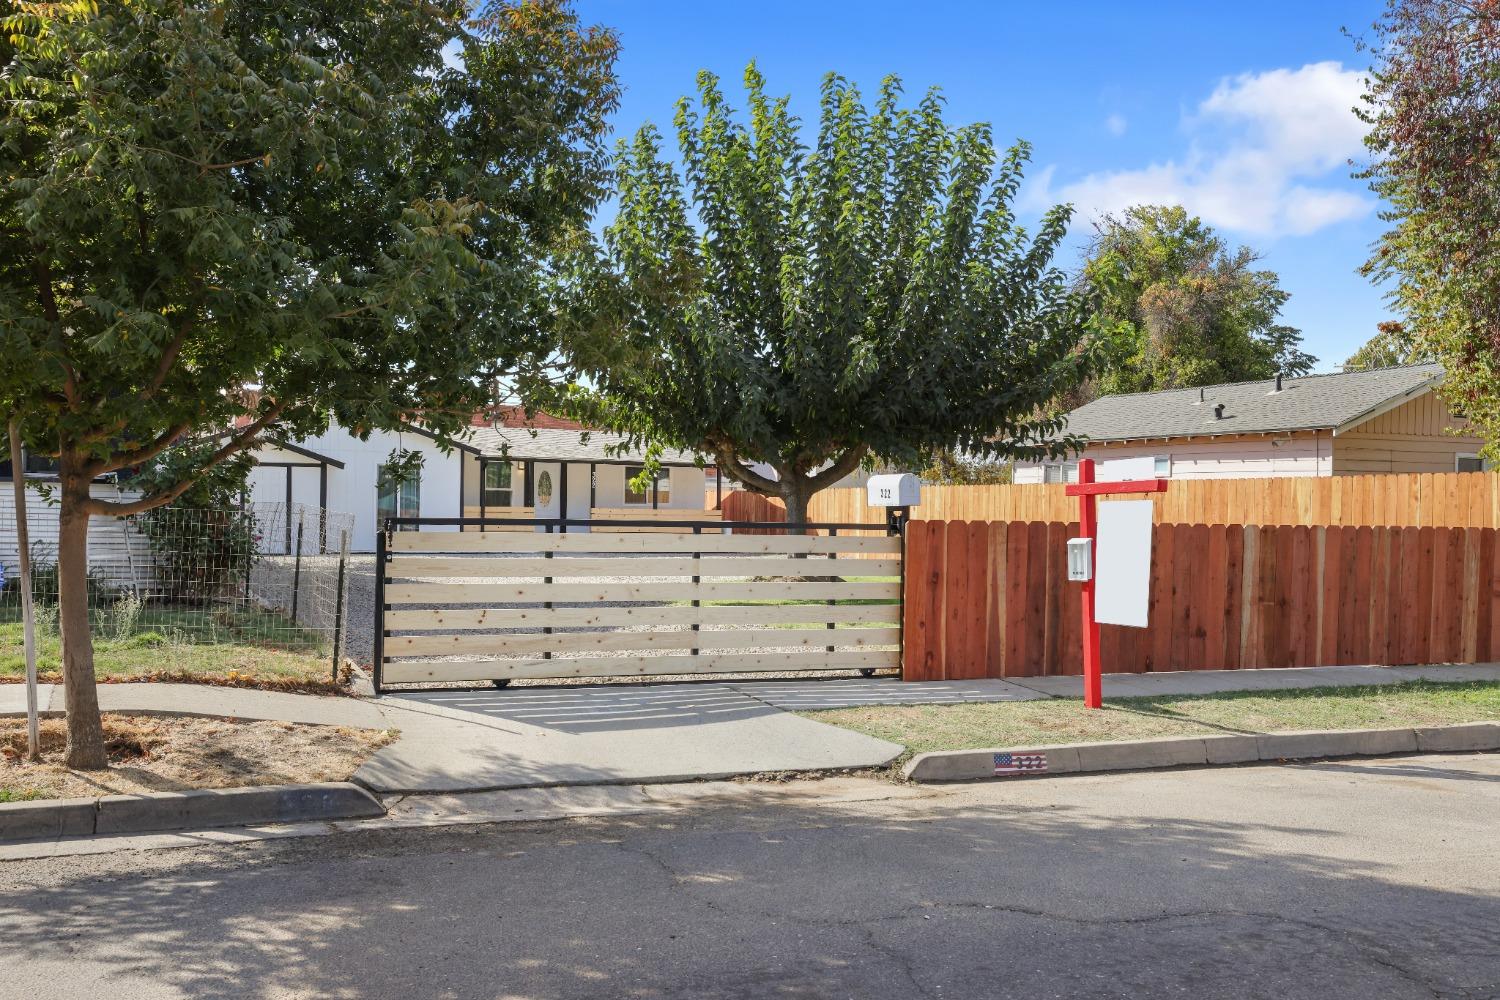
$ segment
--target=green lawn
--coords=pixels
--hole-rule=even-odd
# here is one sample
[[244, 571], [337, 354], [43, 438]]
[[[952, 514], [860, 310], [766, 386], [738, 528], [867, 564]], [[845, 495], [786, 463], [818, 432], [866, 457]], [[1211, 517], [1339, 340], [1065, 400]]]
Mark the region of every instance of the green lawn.
[[1418, 681], [1393, 685], [1233, 693], [1191, 697], [1158, 696], [1110, 700], [1101, 711], [1087, 711], [1078, 699], [1055, 699], [1026, 702], [855, 708], [800, 713], [814, 720], [837, 725], [905, 745], [912, 752], [1108, 741], [1149, 737], [1270, 732], [1283, 730], [1376, 728], [1500, 720], [1500, 682], [1449, 683]]
[[[331, 682], [331, 655], [320, 651], [277, 648], [225, 635], [217, 642], [191, 642], [152, 630], [143, 630], [118, 639], [96, 633], [94, 641], [96, 674], [102, 679], [124, 680], [135, 679], [183, 680], [282, 687], [323, 686]], [[19, 623], [0, 624], [0, 682], [24, 677], [25, 666], [22, 627]], [[59, 640], [54, 632], [44, 630], [38, 639], [38, 673], [47, 679], [55, 679], [61, 668]]]

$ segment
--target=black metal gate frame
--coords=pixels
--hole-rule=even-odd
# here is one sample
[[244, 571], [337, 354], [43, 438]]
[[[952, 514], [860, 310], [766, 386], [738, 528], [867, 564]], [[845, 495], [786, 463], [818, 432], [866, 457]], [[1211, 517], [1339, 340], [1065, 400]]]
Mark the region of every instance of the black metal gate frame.
[[[391, 559], [388, 543], [390, 533], [406, 527], [418, 529], [424, 526], [455, 526], [461, 529], [470, 526], [518, 526], [544, 527], [547, 533], [566, 533], [569, 526], [588, 526], [605, 522], [611, 527], [686, 528], [699, 535], [705, 527], [756, 530], [824, 530], [834, 534], [841, 530], [885, 531], [887, 535], [905, 538], [905, 528], [909, 520], [909, 508], [888, 508], [888, 517], [884, 523], [836, 522], [733, 521], [706, 522], [698, 520], [612, 519], [600, 523], [589, 519], [552, 518], [385, 517], [376, 538], [376, 564], [372, 661], [373, 688], [377, 697], [386, 690], [382, 683], [384, 659], [384, 641], [390, 634], [384, 627], [386, 613], [391, 607], [384, 599], [388, 574], [386, 569]], [[906, 562], [903, 551], [899, 584], [898, 607], [904, 608]], [[902, 634], [900, 644], [904, 649], [904, 621], [897, 621]]]

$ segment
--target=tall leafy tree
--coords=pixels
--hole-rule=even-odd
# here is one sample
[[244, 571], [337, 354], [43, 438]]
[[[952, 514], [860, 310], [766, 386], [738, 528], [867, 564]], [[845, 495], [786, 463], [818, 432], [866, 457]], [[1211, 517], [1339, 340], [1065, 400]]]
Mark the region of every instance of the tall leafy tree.
[[936, 89], [912, 106], [902, 106], [900, 81], [889, 77], [870, 108], [855, 87], [831, 74], [823, 84], [819, 127], [809, 147], [785, 97], [771, 98], [753, 64], [745, 74], [749, 112], [737, 116], [712, 73], [699, 74], [697, 103], [685, 98], [677, 105], [676, 128], [684, 180], [663, 158], [659, 133], [648, 124], [618, 152], [619, 211], [605, 231], [605, 257], [580, 268], [582, 317], [604, 326], [612, 352], [577, 359], [593, 387], [571, 400], [575, 412], [642, 439], [712, 455], [721, 468], [752, 491], [783, 498], [791, 521], [805, 521], [808, 498], [871, 459], [917, 468], [934, 450], [957, 449], [974, 458], [1061, 453], [1051, 401], [1080, 378], [1090, 360], [1085, 329], [1091, 311], [1051, 261], [1070, 214], [1061, 206], [1047, 213], [1033, 237], [1016, 225], [1010, 206], [1029, 149], [1020, 143], [998, 159], [988, 125], [948, 126]]
[[1346, 366], [1364, 369], [1369, 369], [1430, 362], [1436, 359], [1430, 350], [1417, 340], [1412, 331], [1404, 324], [1398, 321], [1384, 321], [1377, 324], [1377, 333], [1345, 361]]
[[940, 485], [1010, 485], [1013, 481], [1014, 465], [1008, 461], [986, 460], [974, 460], [950, 450], [935, 452], [928, 466], [919, 473], [922, 482]]
[[1256, 268], [1257, 255], [1247, 247], [1231, 248], [1213, 229], [1178, 206], [1137, 206], [1099, 220], [1087, 257], [1082, 280], [1099, 294], [1101, 316], [1114, 328], [1105, 369], [1091, 389], [1091, 395], [1148, 391], [1269, 378], [1279, 373], [1295, 376], [1309, 372], [1317, 359], [1302, 351], [1300, 331], [1279, 322], [1280, 309], [1289, 297], [1273, 272]]
[[1368, 45], [1373, 61], [1363, 114], [1370, 127], [1366, 141], [1372, 158], [1364, 175], [1390, 206], [1384, 217], [1391, 223], [1363, 270], [1375, 280], [1390, 283], [1391, 297], [1420, 349], [1445, 363], [1444, 395], [1488, 441], [1487, 457], [1500, 458], [1500, 269], [1500, 6], [1459, 0], [1391, 0]]
[[[604, 118], [617, 102], [614, 34], [581, 25], [563, 0], [517, 0], [487, 5], [472, 16], [460, 0], [137, 0], [114, 2], [17, 3], [0, 29], [0, 158], [5, 178], [0, 201], [0, 407], [19, 413], [29, 447], [58, 459], [60, 603], [71, 767], [103, 767], [85, 583], [88, 517], [145, 512], [182, 496], [204, 470], [243, 452], [269, 431], [301, 437], [337, 421], [357, 429], [389, 428], [416, 412], [438, 434], [455, 433], [490, 396], [490, 379], [548, 355], [555, 340], [543, 277], [547, 259], [581, 227], [609, 182]], [[194, 458], [138, 499], [116, 503], [90, 495], [95, 478], [147, 464], [180, 445]]]

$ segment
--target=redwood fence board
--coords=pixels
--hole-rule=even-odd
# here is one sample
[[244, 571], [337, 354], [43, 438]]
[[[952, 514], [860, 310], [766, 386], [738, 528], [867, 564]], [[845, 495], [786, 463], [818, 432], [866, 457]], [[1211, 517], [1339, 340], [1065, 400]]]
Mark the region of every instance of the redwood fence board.
[[[1486, 661], [1500, 655], [1500, 533], [1492, 528], [1353, 526], [1156, 524], [1150, 584], [1148, 629], [1101, 625], [1102, 666], [1106, 672]], [[904, 674], [910, 680], [1037, 676], [1081, 673], [1081, 587], [1066, 580], [1065, 540], [1078, 532], [1073, 522], [914, 521], [907, 527]]]

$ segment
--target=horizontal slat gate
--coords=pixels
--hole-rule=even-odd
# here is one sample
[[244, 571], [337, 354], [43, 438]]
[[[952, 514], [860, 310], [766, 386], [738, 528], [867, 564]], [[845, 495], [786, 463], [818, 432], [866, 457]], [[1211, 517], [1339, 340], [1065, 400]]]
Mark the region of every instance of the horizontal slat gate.
[[537, 522], [547, 530], [514, 531], [514, 521], [483, 532], [470, 523], [429, 524], [382, 534], [379, 547], [377, 686], [556, 678], [891, 669], [900, 666], [902, 541], [880, 525], [816, 525], [818, 534], [729, 535], [691, 524], [647, 532], [564, 532], [558, 522]]

